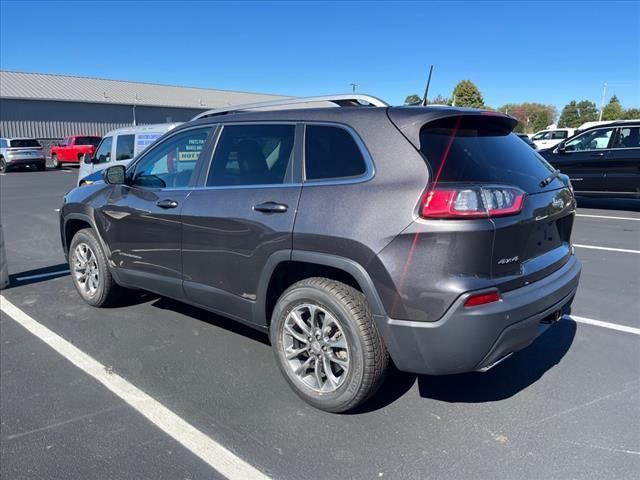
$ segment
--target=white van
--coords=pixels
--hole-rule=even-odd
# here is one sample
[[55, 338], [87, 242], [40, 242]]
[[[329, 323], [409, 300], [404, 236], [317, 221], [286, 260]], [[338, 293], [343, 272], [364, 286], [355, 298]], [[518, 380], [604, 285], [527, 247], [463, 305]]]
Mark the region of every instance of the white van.
[[78, 185], [91, 183], [100, 177], [95, 174], [111, 166], [120, 164], [127, 165], [131, 160], [142, 152], [158, 138], [181, 123], [167, 123], [161, 124], [127, 127], [114, 130], [106, 134], [96, 149], [93, 159], [86, 156], [79, 166]]
[[539, 150], [550, 148], [555, 146], [561, 142], [574, 135], [576, 129], [570, 128], [559, 128], [555, 129], [546, 129], [535, 133], [531, 138], [533, 142]]

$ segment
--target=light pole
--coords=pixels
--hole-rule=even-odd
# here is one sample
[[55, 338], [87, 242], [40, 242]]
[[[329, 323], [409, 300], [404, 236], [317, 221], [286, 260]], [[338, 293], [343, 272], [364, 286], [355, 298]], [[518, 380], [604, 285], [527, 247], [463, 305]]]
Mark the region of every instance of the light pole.
[[136, 94], [134, 98], [133, 109], [133, 126], [135, 126], [137, 125], [136, 116], [136, 105], [138, 100], [140, 100], [140, 99], [137, 94]]
[[355, 93], [357, 85], [358, 86], [360, 85], [356, 83], [350, 83], [349, 85], [353, 86], [352, 87], [352, 93]]

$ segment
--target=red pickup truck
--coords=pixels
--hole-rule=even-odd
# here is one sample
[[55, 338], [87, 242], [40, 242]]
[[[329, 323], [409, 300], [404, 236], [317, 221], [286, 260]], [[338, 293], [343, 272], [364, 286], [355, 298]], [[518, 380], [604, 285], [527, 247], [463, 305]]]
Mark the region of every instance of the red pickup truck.
[[52, 164], [54, 168], [59, 168], [64, 163], [74, 163], [79, 164], [82, 160], [84, 155], [88, 154], [92, 157], [101, 139], [99, 136], [70, 136], [65, 138], [63, 143], [51, 148], [51, 154]]

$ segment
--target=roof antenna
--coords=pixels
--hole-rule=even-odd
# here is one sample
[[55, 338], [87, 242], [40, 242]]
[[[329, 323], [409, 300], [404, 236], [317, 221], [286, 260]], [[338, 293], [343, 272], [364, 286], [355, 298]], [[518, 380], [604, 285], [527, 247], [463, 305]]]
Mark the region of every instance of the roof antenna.
[[427, 105], [427, 96], [429, 89], [430, 84], [433, 70], [433, 65], [430, 66], [429, 74], [425, 90], [423, 101], [422, 100], [422, 105], [425, 106]]

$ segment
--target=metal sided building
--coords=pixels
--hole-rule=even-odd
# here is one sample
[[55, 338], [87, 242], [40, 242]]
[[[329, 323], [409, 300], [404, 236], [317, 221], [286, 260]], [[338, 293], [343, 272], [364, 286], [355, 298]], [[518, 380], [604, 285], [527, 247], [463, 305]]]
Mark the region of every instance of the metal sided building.
[[40, 139], [44, 145], [70, 135], [103, 135], [112, 129], [134, 125], [187, 121], [202, 111], [234, 105], [273, 100], [286, 97], [273, 95], [143, 83], [47, 74], [0, 71], [0, 137], [28, 137]]

